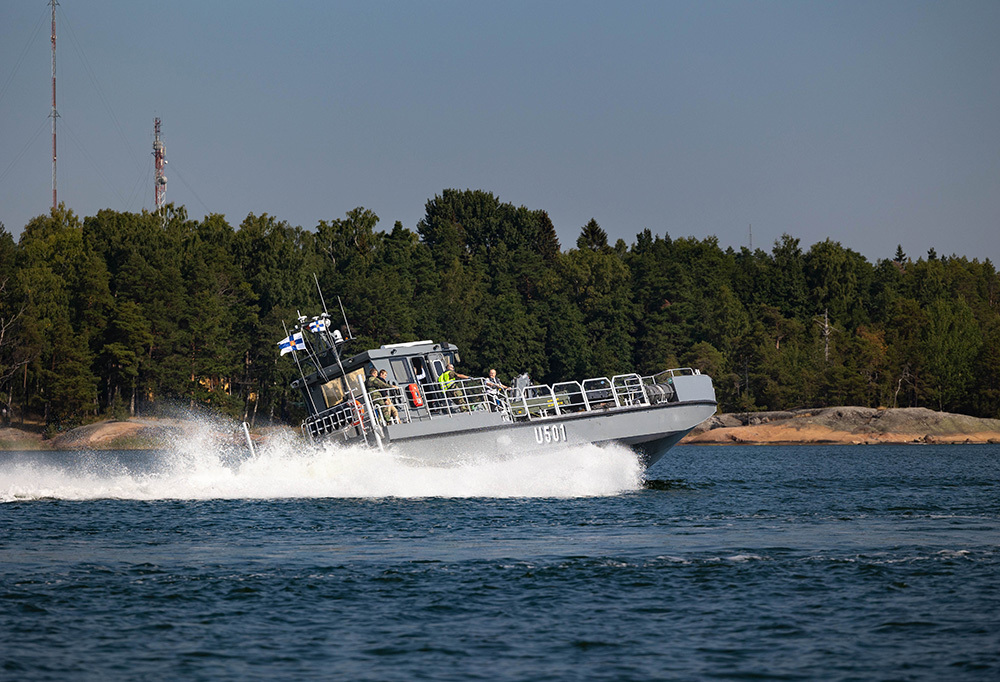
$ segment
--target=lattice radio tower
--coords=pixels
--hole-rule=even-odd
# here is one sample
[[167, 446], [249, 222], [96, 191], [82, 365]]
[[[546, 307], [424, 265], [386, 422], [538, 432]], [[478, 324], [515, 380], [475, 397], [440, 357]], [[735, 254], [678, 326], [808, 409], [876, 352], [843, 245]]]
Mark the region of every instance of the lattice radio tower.
[[57, 207], [57, 148], [56, 143], [57, 121], [58, 115], [56, 107], [56, 6], [58, 3], [54, 0], [50, 0], [51, 10], [51, 45], [52, 49], [51, 66], [52, 94], [52, 106], [50, 116], [52, 120], [52, 206], [53, 212]]
[[165, 148], [160, 136], [160, 126], [161, 122], [159, 117], [154, 117], [154, 135], [153, 150], [155, 174], [154, 183], [154, 201], [156, 214], [160, 215], [161, 219], [165, 219], [165, 198], [167, 183], [167, 179], [163, 171], [167, 162], [165, 158]]

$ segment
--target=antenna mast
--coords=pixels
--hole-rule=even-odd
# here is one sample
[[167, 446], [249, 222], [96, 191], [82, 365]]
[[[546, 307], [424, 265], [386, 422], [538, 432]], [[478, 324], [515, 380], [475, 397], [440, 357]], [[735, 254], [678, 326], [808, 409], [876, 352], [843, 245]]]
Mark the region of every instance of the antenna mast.
[[155, 174], [154, 183], [154, 201], [156, 213], [160, 215], [161, 219], [165, 218], [164, 208], [167, 179], [163, 172], [164, 167], [167, 162], [164, 156], [165, 148], [163, 143], [160, 138], [160, 126], [161, 122], [159, 117], [154, 117], [154, 135], [153, 150]]
[[56, 120], [58, 116], [56, 104], [56, 5], [58, 4], [56, 0], [50, 0], [51, 10], [51, 41], [52, 51], [51, 66], [52, 88], [52, 107], [50, 116], [52, 120], [52, 206], [53, 212], [57, 207], [57, 156], [56, 133], [57, 129]]

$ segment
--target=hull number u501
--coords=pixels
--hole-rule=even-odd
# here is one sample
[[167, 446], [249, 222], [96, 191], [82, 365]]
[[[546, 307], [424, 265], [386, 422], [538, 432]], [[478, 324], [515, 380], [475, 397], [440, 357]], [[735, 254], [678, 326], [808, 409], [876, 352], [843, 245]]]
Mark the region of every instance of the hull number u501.
[[537, 444], [549, 444], [553, 443], [566, 442], [567, 438], [566, 428], [565, 424], [558, 424], [552, 425], [536, 426], [534, 429], [535, 436]]

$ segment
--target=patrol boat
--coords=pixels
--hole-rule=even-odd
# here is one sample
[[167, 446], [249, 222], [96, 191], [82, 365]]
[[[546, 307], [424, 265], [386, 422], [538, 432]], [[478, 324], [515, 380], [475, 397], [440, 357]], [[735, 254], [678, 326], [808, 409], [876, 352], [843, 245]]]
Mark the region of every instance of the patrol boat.
[[[501, 387], [484, 378], [459, 379], [447, 372], [448, 365], [460, 363], [459, 349], [453, 344], [428, 340], [387, 345], [348, 356], [342, 353], [345, 340], [341, 331], [331, 330], [327, 313], [313, 319], [301, 318], [293, 333], [279, 343], [283, 354], [293, 351], [300, 375], [291, 385], [302, 392], [309, 414], [300, 427], [310, 441], [368, 445], [381, 448], [391, 445], [429, 465], [452, 465], [483, 457], [509, 457], [532, 451], [578, 444], [622, 443], [637, 452], [646, 468], [654, 464], [687, 433], [715, 413], [717, 404], [711, 377], [691, 368], [669, 369], [648, 376], [632, 373], [547, 384], [532, 384], [527, 374], [519, 376], [510, 387]], [[369, 391], [365, 384], [370, 369], [386, 370], [390, 387]], [[391, 419], [387, 401], [396, 407], [396, 416]]]

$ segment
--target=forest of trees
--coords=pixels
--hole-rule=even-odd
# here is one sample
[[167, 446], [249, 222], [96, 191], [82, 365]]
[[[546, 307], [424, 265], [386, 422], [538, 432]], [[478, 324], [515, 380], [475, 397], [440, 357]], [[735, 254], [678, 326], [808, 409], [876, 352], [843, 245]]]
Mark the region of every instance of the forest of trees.
[[296, 370], [289, 357], [279, 358], [276, 342], [284, 336], [282, 323], [321, 311], [314, 274], [329, 300], [341, 297], [357, 340], [347, 350], [427, 338], [455, 343], [462, 349], [463, 371], [473, 375], [495, 366], [503, 379], [527, 370], [536, 382], [693, 366], [713, 376], [722, 412], [838, 405], [920, 407], [1000, 418], [1000, 278], [990, 261], [929, 253], [915, 260], [902, 251], [875, 264], [830, 238], [804, 250], [797, 239], [786, 234], [768, 251], [721, 249], [716, 238], [675, 238], [643, 229], [632, 244], [609, 244], [605, 231], [593, 220], [582, 228], [574, 246], [563, 251], [547, 212], [503, 203], [490, 192], [446, 190], [428, 202], [415, 232], [397, 223], [390, 231], [377, 230], [378, 216], [362, 207], [306, 230], [268, 215], [250, 215], [235, 229], [221, 214], [191, 221], [182, 207], [167, 206], [166, 216], [105, 210], [82, 220], [64, 207], [30, 221], [16, 242], [0, 224], [0, 404], [6, 424], [42, 420], [52, 432], [105, 416], [152, 415], [171, 405], [203, 405], [258, 424], [276, 421], [297, 424], [304, 414], [300, 398], [287, 387]]

